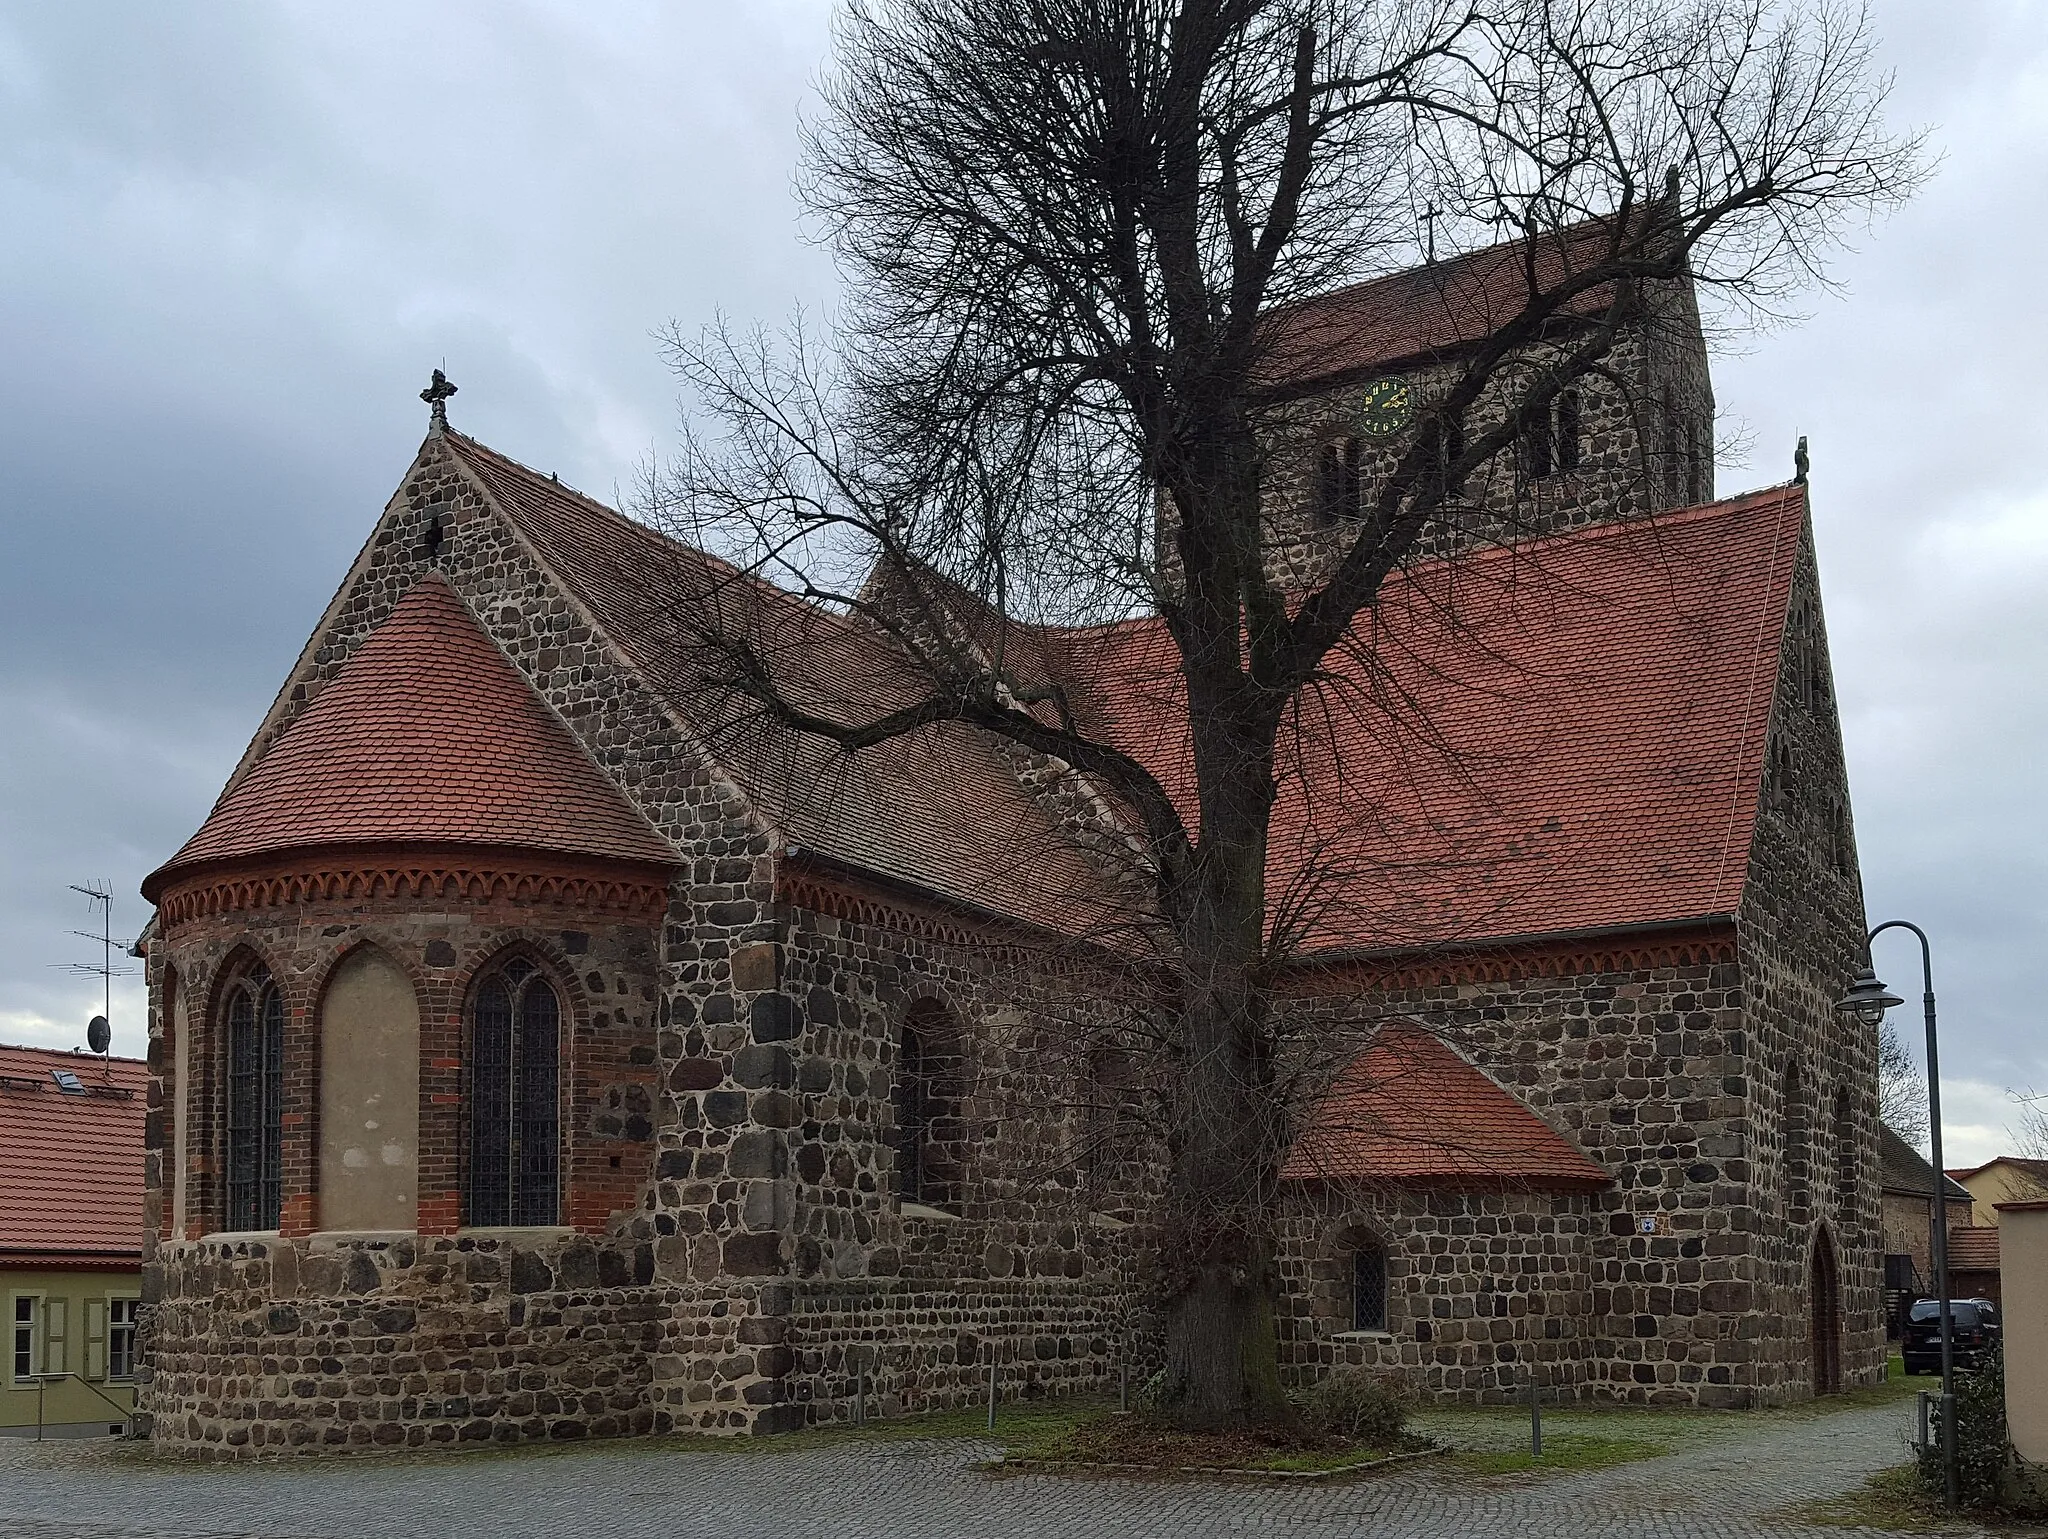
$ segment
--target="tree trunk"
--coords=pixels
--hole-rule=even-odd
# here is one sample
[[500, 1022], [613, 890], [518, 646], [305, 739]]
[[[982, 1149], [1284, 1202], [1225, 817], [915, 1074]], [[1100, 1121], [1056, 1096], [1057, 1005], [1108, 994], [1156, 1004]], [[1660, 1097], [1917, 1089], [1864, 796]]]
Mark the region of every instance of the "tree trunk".
[[1185, 1426], [1219, 1428], [1285, 1422], [1293, 1415], [1279, 1381], [1275, 1309], [1274, 1181], [1285, 1125], [1284, 1109], [1275, 1106], [1268, 1005], [1259, 969], [1263, 953], [1265, 836], [1273, 797], [1270, 738], [1254, 731], [1227, 734], [1205, 754], [1203, 838], [1176, 915], [1180, 953], [1177, 1092], [1169, 1134], [1171, 1165], [1164, 1229], [1167, 1269], [1165, 1410]]

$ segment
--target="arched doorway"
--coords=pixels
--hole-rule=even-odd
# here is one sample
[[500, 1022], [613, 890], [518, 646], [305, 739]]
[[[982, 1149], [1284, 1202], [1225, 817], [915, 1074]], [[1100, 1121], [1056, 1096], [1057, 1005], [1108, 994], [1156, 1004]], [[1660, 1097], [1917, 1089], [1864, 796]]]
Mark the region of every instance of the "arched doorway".
[[1841, 1390], [1840, 1315], [1838, 1273], [1833, 1243], [1826, 1230], [1816, 1233], [1811, 1255], [1809, 1285], [1813, 1393], [1817, 1396], [1838, 1394]]

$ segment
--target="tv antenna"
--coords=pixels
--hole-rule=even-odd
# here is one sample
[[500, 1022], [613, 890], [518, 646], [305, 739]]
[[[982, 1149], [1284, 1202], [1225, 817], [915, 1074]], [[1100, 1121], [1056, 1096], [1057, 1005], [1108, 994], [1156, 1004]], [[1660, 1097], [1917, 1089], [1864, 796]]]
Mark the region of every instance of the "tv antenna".
[[73, 930], [71, 934], [101, 944], [103, 956], [98, 964], [84, 963], [54, 964], [75, 975], [100, 978], [103, 986], [103, 1012], [88, 1023], [87, 1040], [90, 1050], [104, 1058], [111, 1045], [111, 978], [130, 975], [133, 969], [115, 964], [113, 960], [116, 944], [126, 950], [127, 942], [116, 942], [111, 935], [112, 885], [102, 881], [94, 881], [84, 885], [71, 884], [69, 889], [82, 895], [98, 907], [101, 924], [97, 933]]

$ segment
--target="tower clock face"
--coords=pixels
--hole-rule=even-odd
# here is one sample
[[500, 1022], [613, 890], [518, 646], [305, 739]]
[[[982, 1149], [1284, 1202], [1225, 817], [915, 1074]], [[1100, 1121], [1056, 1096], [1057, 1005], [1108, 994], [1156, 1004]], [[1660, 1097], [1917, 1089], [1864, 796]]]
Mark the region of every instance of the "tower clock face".
[[1414, 392], [1405, 380], [1389, 378], [1374, 382], [1364, 392], [1358, 414], [1358, 429], [1368, 438], [1382, 441], [1392, 438], [1409, 426], [1414, 417]]

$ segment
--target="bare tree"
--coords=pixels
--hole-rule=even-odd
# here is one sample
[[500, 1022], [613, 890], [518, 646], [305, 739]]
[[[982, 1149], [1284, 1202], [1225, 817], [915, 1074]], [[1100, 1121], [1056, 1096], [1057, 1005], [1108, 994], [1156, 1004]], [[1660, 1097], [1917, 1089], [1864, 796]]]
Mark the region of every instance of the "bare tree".
[[2009, 1092], [2019, 1109], [2019, 1126], [2013, 1130], [2018, 1153], [2022, 1158], [2039, 1161], [2048, 1161], [2048, 1095], [2030, 1090]]
[[[710, 603], [697, 641], [725, 658], [724, 685], [781, 723], [856, 750], [940, 723], [965, 723], [1063, 768], [1123, 833], [1170, 1062], [1164, 1212], [1168, 1400], [1191, 1426], [1284, 1418], [1274, 1335], [1273, 1197], [1288, 1130], [1271, 987], [1275, 953], [1305, 900], [1267, 891], [1266, 854], [1276, 790], [1333, 686], [1331, 664], [1399, 564], [1473, 516], [1461, 490], [1590, 375], [1671, 284], [1692, 281], [1727, 322], [1778, 318], [1848, 226], [1903, 197], [1920, 173], [1916, 144], [1887, 134], [1862, 13], [1810, 0], [848, 0], [799, 185], [846, 275], [844, 309], [826, 346], [806, 333], [671, 335], [671, 353], [706, 425], [645, 488], [652, 516], [814, 603], [892, 636], [910, 680], [830, 709], [783, 681], [771, 643]], [[1260, 491], [1275, 420], [1276, 314], [1329, 288], [1513, 241], [1513, 298], [1468, 334], [1316, 580], [1291, 589], [1269, 563]], [[1188, 792], [1181, 798], [1074, 709], [1057, 664], [1018, 621], [1091, 622], [1143, 612], [1163, 617], [1186, 734]]]
[[1909, 1144], [1918, 1147], [1926, 1143], [1929, 1132], [1928, 1100], [1924, 1074], [1895, 1025], [1887, 1017], [1880, 1029], [1878, 1047], [1879, 1118]]

